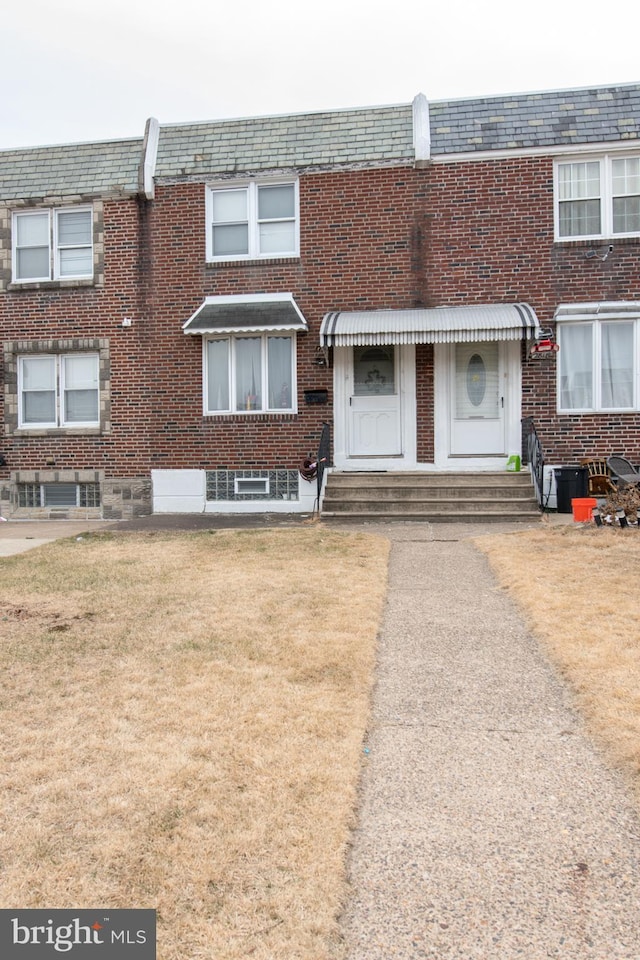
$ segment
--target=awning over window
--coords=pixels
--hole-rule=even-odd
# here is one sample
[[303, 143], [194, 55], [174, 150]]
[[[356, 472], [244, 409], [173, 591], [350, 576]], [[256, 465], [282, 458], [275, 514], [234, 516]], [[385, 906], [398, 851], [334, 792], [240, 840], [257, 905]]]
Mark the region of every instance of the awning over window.
[[526, 303], [420, 309], [335, 312], [326, 314], [321, 324], [320, 339], [322, 346], [362, 346], [384, 344], [448, 343], [505, 340], [519, 340], [538, 336], [541, 326], [532, 307]]
[[557, 307], [554, 317], [554, 321], [575, 321], [601, 319], [636, 319], [640, 317], [640, 301], [603, 301], [569, 304], [561, 304]]
[[306, 332], [308, 328], [307, 323], [291, 293], [276, 294], [236, 295], [207, 297], [196, 311], [183, 325], [183, 331], [187, 334], [232, 334], [294, 331]]

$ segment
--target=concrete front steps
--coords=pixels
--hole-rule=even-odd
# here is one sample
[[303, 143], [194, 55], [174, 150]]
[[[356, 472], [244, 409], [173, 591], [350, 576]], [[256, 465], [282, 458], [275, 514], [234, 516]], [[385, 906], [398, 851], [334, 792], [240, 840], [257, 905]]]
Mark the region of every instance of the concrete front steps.
[[383, 521], [474, 522], [534, 521], [541, 517], [529, 472], [524, 471], [517, 473], [499, 472], [454, 473], [406, 472], [338, 472], [328, 472], [321, 514], [322, 520], [359, 521]]

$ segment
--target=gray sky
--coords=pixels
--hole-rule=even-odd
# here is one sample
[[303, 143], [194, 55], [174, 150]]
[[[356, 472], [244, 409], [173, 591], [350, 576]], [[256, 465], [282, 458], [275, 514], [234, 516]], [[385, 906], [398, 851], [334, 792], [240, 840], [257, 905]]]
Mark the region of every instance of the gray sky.
[[0, 19], [4, 84], [0, 104], [0, 148], [141, 136], [148, 115], [168, 123], [408, 102], [420, 91], [432, 100], [640, 81], [640, 0], [610, 2], [543, 0], [527, 4], [508, 0], [449, 0], [328, 0], [312, 5], [300, 0], [178, 0], [6, 0]]

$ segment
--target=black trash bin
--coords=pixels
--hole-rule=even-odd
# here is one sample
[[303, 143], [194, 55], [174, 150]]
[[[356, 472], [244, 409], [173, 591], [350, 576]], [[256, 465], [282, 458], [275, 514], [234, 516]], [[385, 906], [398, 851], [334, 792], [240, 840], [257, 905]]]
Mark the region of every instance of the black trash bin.
[[588, 471], [586, 467], [574, 466], [566, 466], [559, 468], [553, 468], [556, 482], [557, 509], [558, 513], [572, 513], [572, 499], [588, 497]]

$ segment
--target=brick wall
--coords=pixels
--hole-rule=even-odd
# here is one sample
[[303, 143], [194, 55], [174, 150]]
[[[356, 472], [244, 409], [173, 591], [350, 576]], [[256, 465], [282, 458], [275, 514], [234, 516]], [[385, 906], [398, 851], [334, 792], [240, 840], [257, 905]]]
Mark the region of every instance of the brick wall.
[[[426, 198], [428, 229], [425, 243], [425, 297], [429, 305], [528, 301], [533, 306], [544, 328], [550, 329], [557, 304], [594, 301], [640, 300], [639, 240], [616, 240], [606, 261], [584, 257], [595, 242], [554, 243], [553, 214], [553, 161], [549, 158], [532, 157], [432, 166], [428, 172]], [[640, 416], [636, 413], [607, 415], [573, 416], [556, 414], [556, 356], [543, 360], [523, 360], [523, 416], [533, 416], [548, 462], [574, 462], [582, 457], [607, 455], [618, 449], [636, 461], [640, 461]]]
[[[205, 187], [202, 182], [158, 186], [152, 214], [153, 257], [154, 431], [153, 467], [159, 468], [186, 468], [295, 467], [317, 447], [323, 420], [332, 420], [332, 369], [316, 365], [320, 324], [325, 312], [336, 310], [410, 307], [421, 301], [422, 265], [422, 213], [415, 199], [421, 188], [421, 176], [409, 168], [302, 176], [300, 180], [301, 258], [205, 265]], [[298, 371], [298, 414], [277, 416], [269, 414], [204, 417], [202, 413], [202, 337], [185, 335], [180, 328], [206, 296], [251, 293], [292, 292], [309, 325], [309, 333], [297, 337]], [[329, 405], [305, 405], [304, 390], [328, 389]]]
[[432, 345], [418, 344], [416, 348], [416, 373], [417, 459], [419, 463], [433, 463], [435, 451], [434, 420], [434, 353]]
[[[109, 410], [100, 430], [17, 432], [12, 365], [4, 364], [2, 385], [4, 434], [1, 448], [7, 463], [0, 476], [8, 477], [10, 469], [39, 470], [54, 463], [57, 469], [89, 469], [102, 471], [108, 477], [134, 478], [148, 474], [150, 467], [150, 448], [146, 433], [150, 418], [150, 398], [146, 382], [151, 354], [144, 291], [144, 260], [141, 242], [145, 211], [134, 198], [96, 201], [93, 220], [99, 224], [99, 242], [96, 253], [96, 273], [95, 282], [10, 284], [0, 296], [0, 318], [5, 346], [12, 341], [18, 353], [49, 344], [61, 351], [69, 347], [101, 350], [101, 379], [106, 368]], [[121, 326], [124, 316], [134, 320], [127, 330]]]
[[[5, 342], [94, 338], [108, 343], [110, 405], [109, 425], [98, 434], [63, 435], [59, 430], [21, 437], [6, 424], [1, 448], [8, 463], [0, 472], [5, 481], [11, 469], [42, 470], [48, 463], [58, 469], [96, 469], [115, 482], [146, 477], [152, 468], [295, 468], [317, 445], [323, 420], [332, 421], [332, 369], [316, 365], [320, 320], [327, 311], [527, 301], [547, 328], [559, 303], [640, 298], [637, 241], [617, 241], [607, 261], [584, 258], [592, 243], [553, 244], [553, 171], [551, 158], [528, 158], [427, 165], [424, 169], [399, 168], [306, 174], [300, 177], [301, 258], [207, 265], [205, 261], [205, 185], [194, 181], [157, 186], [155, 202], [107, 198], [96, 203], [96, 282], [90, 285], [32, 284], [20, 289], [8, 282], [8, 210], [0, 211], [0, 318]], [[202, 412], [202, 337], [184, 335], [182, 325], [208, 295], [292, 292], [309, 324], [309, 333], [298, 337], [298, 414], [205, 417]], [[555, 359], [523, 363], [523, 415], [534, 417], [548, 460], [564, 461], [619, 450], [640, 461], [638, 415], [559, 417], [555, 411]], [[433, 349], [418, 346], [418, 454], [420, 462], [433, 462]], [[304, 390], [327, 388], [328, 405], [304, 405]], [[132, 327], [122, 328], [123, 317], [132, 318]]]

